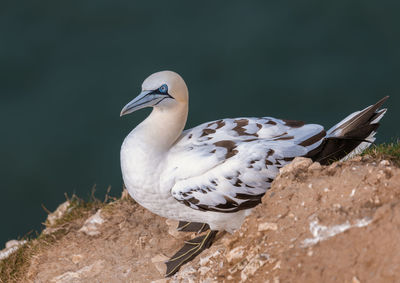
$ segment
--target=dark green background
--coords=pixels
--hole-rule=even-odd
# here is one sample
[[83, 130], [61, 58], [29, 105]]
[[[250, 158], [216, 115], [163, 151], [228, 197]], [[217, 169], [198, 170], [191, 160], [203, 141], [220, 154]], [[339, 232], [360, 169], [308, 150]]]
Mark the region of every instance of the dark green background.
[[400, 28], [399, 1], [187, 1], [39, 1], [26, 0], [22, 1], [2, 1], [0, 5], [0, 116], [1, 130], [0, 149], [1, 195], [0, 218], [1, 223], [0, 248], [5, 241], [39, 229], [46, 216], [41, 204], [52, 210], [64, 200], [64, 192], [87, 197], [93, 185], [97, 184], [98, 196], [103, 195], [108, 185], [112, 185], [112, 194], [120, 194], [122, 183], [119, 164], [119, 149], [123, 139], [149, 112], [145, 110], [123, 118], [119, 118], [120, 109], [139, 92], [143, 79], [153, 72], [166, 69], [177, 71], [185, 78], [190, 90], [190, 111], [188, 127], [222, 117], [255, 116], [271, 116], [315, 122], [329, 127], [350, 113], [373, 103], [385, 95], [392, 95], [386, 106], [390, 108], [379, 131], [378, 142], [389, 141], [393, 137], [400, 137], [399, 122]]

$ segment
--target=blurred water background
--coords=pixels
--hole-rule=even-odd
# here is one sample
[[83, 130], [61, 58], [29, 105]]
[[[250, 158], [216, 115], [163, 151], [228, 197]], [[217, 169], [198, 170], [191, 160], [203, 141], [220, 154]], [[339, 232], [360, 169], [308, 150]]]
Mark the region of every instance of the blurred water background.
[[120, 109], [140, 92], [140, 86], [144, 78], [156, 71], [167, 69], [178, 71], [187, 82], [190, 92], [190, 113], [187, 127], [223, 117], [256, 116], [274, 116], [280, 118], [297, 119], [331, 126], [351, 112], [372, 104], [385, 95], [392, 95], [387, 105], [390, 109], [383, 121], [376, 141], [384, 142], [400, 136], [399, 124], [400, 58], [400, 1], [394, 1], [232, 1], [108, 1], [100, 0], [78, 1], [3, 1], [0, 5], [0, 122], [1, 126], [0, 151], [1, 192], [0, 219], [0, 249], [5, 241], [39, 229], [46, 216], [41, 204], [53, 211], [64, 199], [64, 193], [75, 193], [86, 199], [93, 185], [97, 185], [97, 196], [103, 196], [108, 186], [112, 186], [111, 195], [119, 195], [122, 187], [119, 160], [120, 145], [129, 131], [148, 115], [150, 110], [144, 110], [123, 118], [119, 117]]

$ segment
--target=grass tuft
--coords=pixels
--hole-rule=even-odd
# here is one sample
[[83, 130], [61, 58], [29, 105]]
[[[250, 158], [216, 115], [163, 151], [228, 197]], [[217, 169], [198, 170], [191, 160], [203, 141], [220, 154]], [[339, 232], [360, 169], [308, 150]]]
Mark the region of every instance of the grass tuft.
[[397, 141], [390, 143], [385, 143], [377, 145], [373, 145], [364, 151], [361, 155], [364, 156], [369, 156], [375, 159], [381, 160], [385, 159], [390, 161], [397, 166], [400, 167], [400, 140], [398, 139]]
[[0, 283], [7, 282], [25, 282], [30, 264], [33, 259], [33, 255], [37, 254], [41, 250], [52, 244], [70, 232], [78, 230], [82, 224], [81, 222], [93, 214], [99, 209], [107, 205], [108, 201], [109, 202], [115, 199], [108, 196], [108, 192], [104, 201], [97, 199], [94, 195], [94, 189], [88, 202], [74, 195], [70, 198], [66, 196], [67, 201], [70, 203], [65, 214], [52, 225], [51, 225], [46, 221], [45, 226], [50, 232], [27, 236], [21, 239], [28, 242], [22, 246], [7, 258], [0, 261]]

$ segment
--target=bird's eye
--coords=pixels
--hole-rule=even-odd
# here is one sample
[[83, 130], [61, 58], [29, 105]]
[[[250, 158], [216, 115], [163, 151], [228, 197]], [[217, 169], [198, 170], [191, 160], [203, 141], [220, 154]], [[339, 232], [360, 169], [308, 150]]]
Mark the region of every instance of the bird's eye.
[[159, 87], [159, 92], [162, 93], [167, 93], [168, 89], [168, 86], [165, 84], [163, 84], [163, 85]]

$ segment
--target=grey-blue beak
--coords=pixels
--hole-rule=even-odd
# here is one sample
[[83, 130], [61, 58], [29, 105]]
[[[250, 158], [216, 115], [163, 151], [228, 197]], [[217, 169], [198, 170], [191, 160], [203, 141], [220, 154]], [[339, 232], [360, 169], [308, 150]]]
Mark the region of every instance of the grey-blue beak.
[[126, 105], [125, 105], [121, 111], [120, 116], [126, 115], [138, 110], [146, 107], [150, 107], [155, 105], [165, 98], [165, 95], [160, 94], [150, 90], [151, 91], [144, 91], [139, 94], [139, 95]]

